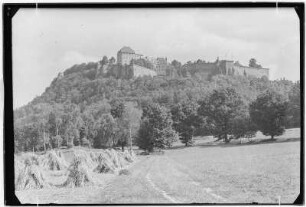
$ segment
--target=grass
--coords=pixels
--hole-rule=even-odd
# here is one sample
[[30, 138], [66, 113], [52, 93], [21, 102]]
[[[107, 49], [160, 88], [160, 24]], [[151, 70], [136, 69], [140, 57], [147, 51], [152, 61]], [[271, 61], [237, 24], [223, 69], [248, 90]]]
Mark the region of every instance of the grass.
[[[299, 194], [300, 176], [300, 142], [291, 142], [289, 143], [279, 143], [256, 145], [248, 145], [233, 147], [214, 147], [208, 148], [198, 147], [173, 150], [167, 151], [167, 156], [173, 161], [168, 163], [176, 163], [181, 172], [185, 173], [189, 178], [207, 188], [211, 189], [217, 194], [228, 200], [228, 202], [239, 203], [250, 203], [254, 202], [263, 203], [278, 203], [280, 198], [280, 203], [293, 203]], [[196, 198], [202, 195], [193, 194], [186, 197], [191, 197]], [[179, 187], [174, 185], [170, 185], [171, 188], [179, 189]], [[188, 191], [185, 193], [190, 194], [195, 191]], [[185, 189], [181, 187], [182, 190], [187, 190]]]
[[[266, 137], [259, 133], [251, 141], [245, 140], [241, 145], [240, 140], [234, 140], [229, 144], [218, 143], [211, 137], [197, 137], [195, 146], [186, 148], [180, 143], [176, 143], [174, 149], [168, 150], [162, 155], [156, 155], [138, 156], [138, 161], [131, 164], [127, 175], [119, 176], [115, 174], [96, 173], [92, 172], [92, 177], [99, 185], [76, 188], [57, 188], [67, 179], [68, 171], [63, 170], [57, 171], [45, 170], [46, 180], [52, 184], [50, 189], [40, 189], [19, 191], [15, 193], [21, 201], [28, 203], [134, 203], [167, 203], [175, 201], [181, 203], [250, 203], [254, 202], [263, 203], [293, 203], [299, 193], [300, 177], [300, 129], [290, 129], [282, 136], [272, 142]], [[99, 150], [84, 150], [89, 152], [87, 159], [97, 163], [104, 160], [98, 157]], [[61, 150], [64, 159], [70, 164], [75, 154], [72, 149]], [[114, 166], [123, 160], [128, 164], [131, 158], [120, 153], [121, 160], [116, 157], [111, 161]], [[104, 152], [105, 159], [109, 159], [114, 152]]]

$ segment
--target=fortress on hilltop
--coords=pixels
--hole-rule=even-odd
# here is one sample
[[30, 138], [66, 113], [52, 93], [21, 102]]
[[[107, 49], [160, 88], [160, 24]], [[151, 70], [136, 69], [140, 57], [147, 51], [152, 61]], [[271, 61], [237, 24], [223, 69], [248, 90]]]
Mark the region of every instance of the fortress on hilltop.
[[124, 46], [124, 47], [120, 49], [117, 53], [117, 63], [122, 66], [131, 66], [132, 72], [134, 77], [137, 77], [146, 75], [153, 76], [162, 75], [166, 75], [167, 62], [167, 58], [163, 58], [159, 57], [158, 58], [148, 57], [144, 57], [144, 56], [140, 54], [136, 54], [134, 50], [129, 47]]
[[121, 65], [129, 65], [131, 61], [131, 60], [135, 59], [139, 59], [143, 56], [140, 54], [136, 54], [134, 50], [129, 47], [126, 47], [126, 46], [122, 48], [117, 52], [117, 63]]
[[[121, 71], [117, 68], [118, 72], [116, 72], [118, 78], [118, 74], [121, 74], [125, 77], [158, 76], [173, 76], [177, 75], [177, 70], [168, 62], [166, 57], [156, 57], [158, 58], [144, 56], [141, 54], [137, 54], [134, 50], [129, 47], [124, 46], [117, 53], [117, 64], [121, 70]], [[184, 64], [180, 69], [187, 71], [186, 74], [191, 75], [197, 72], [202, 74], [208, 78], [212, 77], [214, 75], [220, 74], [236, 76], [250, 76], [258, 78], [265, 77], [269, 78], [269, 68], [256, 67], [242, 66], [238, 61], [224, 60], [220, 60], [218, 59], [214, 62], [197, 61], [196, 63]]]

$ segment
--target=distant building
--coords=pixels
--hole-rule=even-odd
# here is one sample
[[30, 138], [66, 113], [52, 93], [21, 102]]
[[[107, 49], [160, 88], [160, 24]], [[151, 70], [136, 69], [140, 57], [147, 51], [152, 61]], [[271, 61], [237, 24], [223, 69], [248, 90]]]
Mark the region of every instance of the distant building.
[[156, 71], [158, 75], [160, 75], [165, 76], [166, 74], [166, 70], [168, 65], [167, 58], [158, 58], [156, 59], [157, 61], [156, 65], [155, 68], [156, 66]]
[[156, 73], [157, 75], [161, 76], [165, 76], [166, 74], [166, 70], [168, 65], [167, 58], [157, 57], [158, 58], [150, 57], [145, 57], [144, 59], [149, 62], [152, 63], [153, 67], [153, 69]]
[[221, 60], [216, 63], [221, 73], [225, 75], [230, 75], [237, 76], [237, 75], [250, 77], [254, 77], [258, 78], [265, 77], [269, 79], [269, 69], [267, 68], [258, 68], [246, 66], [241, 65], [239, 62], [237, 62], [226, 60]]
[[[162, 58], [146, 57], [142, 58], [143, 55], [139, 54], [136, 54], [134, 50], [129, 47], [124, 46], [126, 47], [121, 48], [117, 53], [117, 61], [118, 65], [125, 66], [130, 66], [131, 70], [130, 72], [127, 71], [123, 72], [128, 76], [130, 76], [129, 72], [134, 77], [138, 77], [147, 75], [149, 76], [166, 75], [167, 62], [167, 58]], [[154, 67], [148, 68], [147, 68], [142, 65], [137, 65], [137, 61], [131, 61], [133, 60], [136, 60], [141, 59], [147, 61]]]
[[[173, 77], [178, 75], [174, 68], [171, 68], [171, 65], [167, 61], [167, 57], [163, 58], [159, 57], [158, 58], [145, 56], [144, 59], [141, 54], [136, 54], [134, 50], [129, 47], [125, 46], [118, 51], [117, 56], [117, 62], [119, 67], [124, 66], [117, 72], [119, 77], [119, 71], [121, 71], [120, 74], [125, 74], [124, 77], [129, 77], [152, 76], [173, 76]], [[182, 67], [186, 73], [186, 75], [194, 74], [198, 72], [200, 73], [208, 79], [217, 74], [222, 74], [226, 75], [254, 77], [258, 78], [265, 77], [269, 78], [269, 68], [250, 67], [241, 65], [238, 61], [234, 62], [229, 60], [221, 60], [220, 61], [218, 57], [215, 62], [198, 61], [190, 64], [190, 63], [183, 65]]]
[[122, 48], [118, 51], [117, 56], [117, 63], [121, 65], [130, 65], [131, 61], [131, 60], [136, 59], [138, 59], [142, 57], [142, 55], [140, 54], [136, 54], [134, 50], [129, 47], [126, 47], [126, 46]]

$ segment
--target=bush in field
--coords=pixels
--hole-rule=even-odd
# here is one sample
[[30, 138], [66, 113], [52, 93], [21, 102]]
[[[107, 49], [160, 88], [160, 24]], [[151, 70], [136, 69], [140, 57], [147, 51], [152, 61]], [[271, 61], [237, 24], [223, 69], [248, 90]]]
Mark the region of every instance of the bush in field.
[[144, 107], [143, 111], [142, 122], [140, 126], [139, 132], [137, 140], [137, 145], [142, 149], [150, 151], [150, 152], [154, 150], [154, 148], [163, 149], [167, 147], [171, 147], [172, 143], [177, 140], [178, 134], [174, 131], [172, 127], [172, 123], [171, 114], [169, 110], [164, 107], [157, 104], [151, 104]]
[[219, 139], [223, 139], [226, 143], [230, 141], [228, 135], [233, 134], [234, 120], [238, 118], [245, 110], [245, 106], [240, 95], [232, 88], [222, 88], [214, 91], [212, 93], [206, 100], [202, 101], [198, 110], [198, 114], [206, 120], [207, 128], [211, 133], [213, 135]]
[[263, 93], [259, 95], [255, 101], [251, 103], [250, 108], [250, 113], [252, 121], [256, 124], [259, 130], [265, 135], [271, 136], [271, 139], [274, 139], [274, 136], [278, 136], [283, 134], [285, 130], [285, 119], [288, 106], [288, 102], [284, 96], [272, 90], [268, 90]]
[[187, 101], [187, 102], [180, 103], [172, 107], [171, 112], [172, 113], [173, 125], [174, 129], [180, 134], [180, 138], [181, 142], [185, 144], [186, 146], [194, 144], [193, 143], [193, 137], [195, 129], [199, 126], [200, 122], [197, 112], [199, 105], [195, 102], [191, 101]]

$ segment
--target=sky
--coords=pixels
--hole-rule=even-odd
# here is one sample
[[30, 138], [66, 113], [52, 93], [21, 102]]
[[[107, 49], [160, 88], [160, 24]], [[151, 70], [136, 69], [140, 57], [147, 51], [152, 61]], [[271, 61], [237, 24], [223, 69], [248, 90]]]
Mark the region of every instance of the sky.
[[254, 58], [264, 67], [270, 69], [270, 80], [284, 78], [295, 81], [300, 79], [299, 26], [299, 20], [294, 10], [288, 8], [270, 9], [266, 8], [236, 9], [175, 8], [169, 9], [163, 8], [161, 9], [20, 9], [13, 18], [12, 28], [13, 38], [13, 97], [14, 109], [24, 105], [43, 93], [45, 89], [58, 74], [71, 66], [85, 62], [98, 61], [105, 55], [109, 57], [113, 56], [116, 58], [117, 51], [124, 46], [129, 46], [138, 53], [148, 56], [157, 57], [167, 57], [169, 61], [176, 59], [183, 63], [200, 59], [208, 61], [215, 61], [218, 56], [220, 59], [237, 60], [244, 65], [248, 65], [249, 58]]

